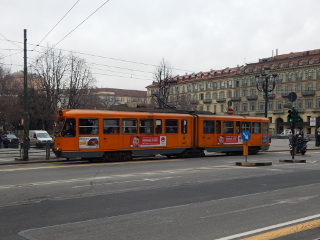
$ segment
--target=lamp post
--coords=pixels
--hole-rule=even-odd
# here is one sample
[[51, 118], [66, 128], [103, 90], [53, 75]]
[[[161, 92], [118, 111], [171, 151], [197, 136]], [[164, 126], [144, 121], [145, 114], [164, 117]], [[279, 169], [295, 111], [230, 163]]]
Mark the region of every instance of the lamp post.
[[[273, 91], [275, 87], [276, 77], [277, 79], [278, 74], [271, 74], [269, 75], [270, 68], [266, 67], [264, 67], [261, 74], [255, 76], [256, 86], [258, 90], [258, 91], [263, 92], [265, 101], [265, 116], [267, 119], [267, 113], [269, 98], [269, 93]], [[259, 86], [260, 84], [260, 88]]]

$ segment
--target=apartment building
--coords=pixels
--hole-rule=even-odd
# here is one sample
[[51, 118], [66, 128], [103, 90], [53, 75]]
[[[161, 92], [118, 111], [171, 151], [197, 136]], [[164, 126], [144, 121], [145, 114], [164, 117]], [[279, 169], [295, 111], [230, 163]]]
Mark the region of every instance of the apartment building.
[[[220, 70], [213, 70], [181, 76], [177, 76], [172, 79], [177, 83], [171, 86], [169, 99], [171, 103], [180, 108], [184, 109], [209, 111], [218, 114], [226, 114], [229, 108], [233, 108], [234, 114], [248, 116], [264, 116], [265, 112], [265, 102], [264, 93], [258, 90], [255, 76], [261, 74], [264, 68], [270, 68], [269, 75], [276, 74], [274, 90], [268, 93], [268, 102], [267, 115], [270, 121], [270, 129], [272, 134], [279, 134], [286, 129], [290, 128], [290, 124], [287, 120], [288, 110], [294, 107], [298, 110], [303, 122], [297, 123], [297, 128], [309, 134], [315, 134], [316, 126], [310, 126], [310, 120], [320, 116], [320, 49], [315, 50], [290, 53], [261, 59], [257, 62], [231, 68], [227, 68]], [[153, 84], [147, 87], [148, 95], [149, 96], [157, 92], [157, 83], [153, 81]], [[297, 98], [293, 103], [287, 98], [291, 92], [297, 93]], [[263, 88], [260, 83], [259, 88]], [[149, 97], [149, 103], [152, 99]]]

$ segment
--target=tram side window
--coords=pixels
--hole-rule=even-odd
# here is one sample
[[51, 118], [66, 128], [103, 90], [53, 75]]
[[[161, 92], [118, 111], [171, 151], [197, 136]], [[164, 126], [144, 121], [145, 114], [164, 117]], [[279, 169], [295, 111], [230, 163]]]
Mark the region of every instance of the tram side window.
[[153, 134], [153, 119], [140, 119], [140, 133], [143, 134]]
[[264, 134], [268, 134], [268, 129], [269, 131], [268, 127], [268, 123], [267, 122], [263, 122], [262, 133]]
[[87, 135], [98, 134], [98, 119], [96, 118], [80, 118], [79, 121], [79, 134], [82, 135]]
[[137, 132], [137, 120], [135, 119], [123, 119], [122, 122], [122, 133], [125, 134], [136, 134]]
[[156, 134], [162, 134], [162, 120], [158, 119], [156, 121]]
[[183, 119], [182, 121], [181, 119], [181, 132], [182, 134], [186, 134], [187, 132], [187, 120]]
[[204, 120], [203, 125], [203, 133], [206, 134], [213, 134], [214, 132], [214, 121], [212, 120]]
[[233, 123], [233, 121], [224, 121], [223, 124], [224, 122], [223, 130], [224, 134], [232, 134], [234, 130]]
[[221, 121], [219, 120], [217, 121], [216, 122], [216, 134], [221, 134]]
[[242, 122], [242, 132], [247, 131], [251, 132], [251, 123], [249, 122]]
[[254, 122], [252, 123], [253, 125], [253, 129], [252, 133], [255, 134], [260, 134], [261, 132], [261, 126], [260, 122]]
[[103, 122], [103, 132], [106, 134], [118, 134], [119, 132], [119, 119], [104, 119]]
[[236, 134], [240, 134], [241, 133], [240, 130], [240, 121], [236, 121]]
[[165, 121], [165, 125], [166, 133], [178, 133], [178, 120], [174, 119], [166, 119]]

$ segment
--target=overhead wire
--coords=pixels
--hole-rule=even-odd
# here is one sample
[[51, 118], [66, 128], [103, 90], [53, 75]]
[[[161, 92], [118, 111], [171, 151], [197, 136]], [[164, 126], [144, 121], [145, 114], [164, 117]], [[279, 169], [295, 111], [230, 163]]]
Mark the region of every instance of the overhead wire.
[[98, 8], [85, 19], [71, 31], [57, 43], [52, 47], [55, 47], [67, 37], [80, 26], [86, 21], [94, 14], [100, 9], [107, 3], [111, 0], [108, 0], [106, 1]]
[[[80, 52], [77, 52], [69, 50], [52, 47], [54, 49], [66, 52], [79, 54], [82, 55], [100, 58], [105, 59], [109, 59], [111, 60], [124, 62], [143, 65], [148, 66], [156, 67], [158, 65], [139, 62], [128, 60], [110, 57], [92, 54]], [[148, 77], [132, 73], [133, 71], [137, 72], [153, 74], [155, 72], [146, 71], [135, 69], [116, 66], [104, 64], [95, 63], [91, 62], [86, 62], [91, 66], [101, 66], [114, 68], [126, 70], [131, 71], [130, 73], [118, 72], [118, 73], [131, 75], [130, 79], [134, 77], [131, 76], [135, 76]], [[47, 48], [44, 46], [42, 46], [38, 44], [27, 43], [28, 45], [37, 46], [44, 48]], [[126, 77], [124, 76], [114, 75], [110, 75], [101, 73], [96, 74], [109, 76]], [[181, 71], [190, 72], [194, 72], [194, 71], [178, 69], [176, 68], [172, 68], [172, 69]], [[32, 50], [27, 50], [30, 51], [37, 52], [41, 54], [45, 53], [42, 51]], [[117, 71], [107, 70], [103, 70], [101, 71], [115, 72]], [[24, 51], [19, 52], [8, 56], [11, 56], [19, 53]], [[30, 59], [34, 59], [35, 58], [27, 57]], [[11, 41], [14, 42], [19, 42], [17, 41]], [[145, 79], [140, 79], [143, 80], [147, 80]], [[134, 79], [138, 79], [140, 78], [136, 78]]]
[[80, 0], [78, 0], [67, 12], [54, 26], [41, 40], [35, 47], [33, 50], [32, 51], [39, 46], [46, 37], [53, 31], [56, 27], [68, 14], [77, 4]]

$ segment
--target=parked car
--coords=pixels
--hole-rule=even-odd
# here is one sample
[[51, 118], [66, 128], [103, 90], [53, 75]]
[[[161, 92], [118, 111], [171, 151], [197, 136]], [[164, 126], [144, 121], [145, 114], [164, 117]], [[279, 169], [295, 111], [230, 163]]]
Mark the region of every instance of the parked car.
[[[19, 139], [13, 134], [5, 134], [2, 139], [3, 141], [4, 147], [17, 148], [18, 148], [19, 144]], [[9, 139], [7, 140], [9, 141], [5, 141], [5, 138]]]

